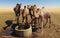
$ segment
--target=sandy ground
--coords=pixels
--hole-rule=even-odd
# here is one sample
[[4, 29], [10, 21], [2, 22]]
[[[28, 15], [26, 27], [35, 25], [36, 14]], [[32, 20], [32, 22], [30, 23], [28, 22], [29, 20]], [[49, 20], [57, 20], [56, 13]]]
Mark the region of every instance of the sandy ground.
[[[37, 29], [37, 31], [32, 33], [32, 38], [60, 38], [60, 12], [54, 12], [56, 11], [52, 12], [51, 11], [51, 16], [52, 22], [50, 26], [50, 29], [48, 25], [50, 24], [47, 24], [43, 30], [43, 33], [41, 33], [41, 29]], [[14, 20], [15, 17], [13, 12], [9, 13], [11, 12], [6, 13], [8, 12], [2, 13], [4, 12], [0, 12], [1, 13], [0, 16], [0, 38], [24, 38], [22, 37], [16, 37], [11, 35], [12, 31], [13, 32], [11, 28], [12, 27], [9, 27], [5, 30], [3, 30], [3, 27], [8, 25], [5, 23], [7, 20]], [[20, 19], [21, 21], [21, 18]]]

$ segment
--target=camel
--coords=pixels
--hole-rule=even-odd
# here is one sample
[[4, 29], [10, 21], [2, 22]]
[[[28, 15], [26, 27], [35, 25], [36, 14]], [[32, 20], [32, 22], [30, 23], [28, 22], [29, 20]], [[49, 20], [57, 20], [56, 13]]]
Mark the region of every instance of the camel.
[[16, 16], [15, 20], [17, 20], [17, 25], [19, 25], [19, 20], [20, 12], [21, 4], [16, 4], [16, 7], [14, 7], [14, 11]]
[[22, 21], [23, 23], [26, 18], [26, 24], [28, 21], [27, 22], [28, 19], [29, 11], [25, 5], [24, 8], [22, 12], [23, 21]]
[[21, 4], [16, 4], [16, 7], [14, 7], [14, 10], [16, 17], [20, 16], [20, 12]]
[[[39, 9], [36, 10], [36, 7], [34, 5], [33, 12], [34, 20], [32, 17], [32, 21], [36, 20], [34, 21], [36, 22], [35, 25], [37, 26], [36, 24], [37, 22], [40, 26], [40, 23], [42, 28], [42, 34], [43, 32], [43, 26], [44, 28], [47, 24], [49, 20], [49, 24], [51, 24], [51, 15], [49, 14], [50, 13], [46, 11], [46, 14], [43, 10], [41, 10], [45, 8], [43, 6], [42, 9], [37, 8]], [[45, 18], [46, 22], [44, 24], [44, 20]], [[41, 21], [40, 22], [40, 20], [41, 20]], [[50, 28], [50, 25], [49, 26]], [[39, 26], [38, 26], [38, 27], [39, 27]]]
[[29, 9], [29, 14], [32, 20], [33, 14], [33, 6], [29, 6], [28, 4], [27, 8]]
[[[15, 19], [17, 20], [17, 24], [19, 24], [19, 20], [20, 12], [21, 4], [16, 4], [16, 8], [15, 6], [14, 9], [13, 9], [15, 13], [16, 18]], [[5, 31], [7, 27], [11, 27], [9, 26], [12, 25], [12, 21], [8, 21], [10, 20], [6, 21], [6, 25], [7, 24], [9, 25], [2, 28], [4, 29]], [[8, 22], [9, 22], [9, 23], [8, 24]]]
[[[50, 13], [46, 9], [45, 10], [43, 6], [40, 13], [40, 17], [39, 18], [43, 17], [43, 20], [46, 20], [46, 22], [45, 23], [43, 23], [43, 27], [45, 27], [47, 24], [49, 20], [49, 28], [51, 23], [51, 16]], [[43, 22], [44, 22], [44, 21]]]
[[[50, 24], [51, 24], [51, 14], [50, 16], [49, 12], [46, 11], [46, 14], [43, 10], [41, 10], [45, 8], [43, 6], [42, 9], [40, 9], [40, 8], [37, 9], [36, 5], [34, 5], [32, 6], [29, 8], [28, 9], [25, 5], [24, 8], [22, 11], [22, 15], [23, 21], [22, 21], [23, 23], [25, 18], [26, 20], [26, 24], [28, 22], [27, 19], [28, 21], [28, 17], [29, 13], [31, 17], [31, 22], [35, 21], [35, 28], [36, 26], [40, 27], [36, 24], [40, 24], [39, 25], [41, 24], [42, 28], [42, 33], [43, 31], [43, 27], [45, 27], [48, 22], [48, 19]], [[17, 12], [16, 11], [19, 5], [15, 7], [17, 8], [15, 10], [14, 8], [15, 13]], [[16, 17], [18, 15], [19, 18], [20, 14], [21, 13], [16, 14]], [[46, 21], [44, 25], [44, 18]], [[20, 7], [19, 6], [19, 8], [20, 8]], [[40, 22], [40, 20], [41, 20], [41, 21]], [[50, 28], [50, 25], [49, 26]]]
[[[43, 26], [44, 28], [47, 24], [49, 20], [49, 28], [51, 24], [51, 16], [49, 12], [44, 9], [44, 8], [43, 6], [40, 13], [40, 17], [39, 17], [41, 20], [42, 32], [43, 34]], [[44, 25], [44, 18], [46, 21]], [[44, 12], [44, 10], [45, 10], [45, 11]]]

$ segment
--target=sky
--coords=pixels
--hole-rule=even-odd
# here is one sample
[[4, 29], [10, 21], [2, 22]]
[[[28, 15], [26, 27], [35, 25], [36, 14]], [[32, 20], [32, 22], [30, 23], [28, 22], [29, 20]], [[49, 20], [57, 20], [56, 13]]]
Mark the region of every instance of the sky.
[[42, 6], [49, 8], [60, 8], [60, 0], [0, 0], [0, 8], [11, 8], [16, 7], [14, 6], [18, 3], [21, 3], [22, 5], [22, 7], [26, 5], [31, 5], [35, 4], [39, 7], [43, 7]]

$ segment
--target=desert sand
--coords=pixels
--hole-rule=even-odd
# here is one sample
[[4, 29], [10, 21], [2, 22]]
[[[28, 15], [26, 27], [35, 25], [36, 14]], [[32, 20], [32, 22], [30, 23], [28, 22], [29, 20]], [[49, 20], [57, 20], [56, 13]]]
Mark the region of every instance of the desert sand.
[[[35, 32], [34, 33], [33, 31], [32, 38], [60, 38], [60, 8], [49, 8], [48, 10], [50, 11], [51, 15], [52, 22], [49, 29], [48, 25], [50, 24], [47, 24], [43, 30], [43, 34], [41, 33], [41, 29], [39, 29]], [[21, 37], [16, 37], [11, 35], [12, 31], [11, 32], [11, 27], [9, 27], [5, 30], [2, 28], [8, 25], [5, 23], [7, 20], [14, 20], [15, 19], [15, 15], [13, 9], [9, 8], [0, 8], [0, 38], [23, 38]], [[21, 15], [20, 17], [20, 22], [21, 20]]]

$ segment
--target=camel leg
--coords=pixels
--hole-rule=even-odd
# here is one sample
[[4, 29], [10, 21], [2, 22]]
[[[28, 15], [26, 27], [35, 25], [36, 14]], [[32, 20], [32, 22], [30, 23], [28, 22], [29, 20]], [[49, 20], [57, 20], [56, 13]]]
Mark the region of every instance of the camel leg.
[[39, 27], [41, 30], [41, 26], [42, 18], [40, 15], [38, 20], [39, 24]]
[[17, 23], [19, 26], [19, 16], [17, 16]]
[[49, 27], [50, 29], [51, 21], [51, 16], [49, 19]]
[[38, 18], [35, 18], [35, 27], [38, 28]]
[[35, 20], [35, 18], [33, 19], [32, 17], [30, 24], [33, 24]]
[[46, 24], [45, 22], [44, 27], [46, 26], [48, 22], [48, 18], [46, 18]]
[[42, 15], [41, 21], [42, 19], [41, 24], [42, 28], [42, 32], [40, 33], [43, 33], [43, 25], [44, 17]]
[[26, 15], [26, 24], [28, 21], [28, 15]]
[[22, 22], [24, 22], [25, 17], [23, 16], [22, 15], [23, 19]]

